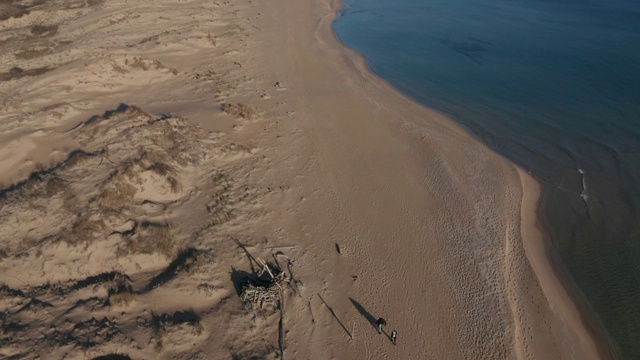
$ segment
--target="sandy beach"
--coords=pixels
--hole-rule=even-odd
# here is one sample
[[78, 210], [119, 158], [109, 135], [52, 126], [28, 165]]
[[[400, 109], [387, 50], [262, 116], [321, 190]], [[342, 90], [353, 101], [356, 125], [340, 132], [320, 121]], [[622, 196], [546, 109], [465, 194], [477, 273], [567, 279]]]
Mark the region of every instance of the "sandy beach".
[[[108, 356], [119, 359], [608, 359], [610, 351], [557, 276], [536, 217], [539, 186], [533, 178], [487, 148], [451, 119], [411, 101], [370, 72], [361, 56], [341, 45], [330, 30], [340, 3], [328, 0], [153, 1], [143, 2], [90, 0], [49, 2], [0, 2], [0, 208], [0, 357], [32, 359], [86, 359]], [[265, 277], [260, 261], [270, 262], [288, 277], [280, 301], [272, 307], [243, 303], [240, 296], [248, 283]], [[378, 334], [373, 323], [379, 316], [387, 320], [384, 334]], [[396, 346], [387, 337], [394, 328], [399, 333]]]

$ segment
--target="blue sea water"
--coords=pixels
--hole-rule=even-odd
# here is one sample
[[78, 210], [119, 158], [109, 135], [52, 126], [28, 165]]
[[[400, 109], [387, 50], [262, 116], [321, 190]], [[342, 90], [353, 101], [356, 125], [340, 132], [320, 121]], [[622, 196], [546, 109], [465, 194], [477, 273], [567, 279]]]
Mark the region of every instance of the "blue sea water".
[[496, 151], [533, 173], [545, 186], [540, 214], [553, 240], [555, 252], [606, 329], [615, 350], [621, 358], [640, 360], [640, 0], [344, 0], [345, 7], [333, 28], [342, 42], [363, 54], [374, 72], [411, 97], [452, 116], [477, 135]]

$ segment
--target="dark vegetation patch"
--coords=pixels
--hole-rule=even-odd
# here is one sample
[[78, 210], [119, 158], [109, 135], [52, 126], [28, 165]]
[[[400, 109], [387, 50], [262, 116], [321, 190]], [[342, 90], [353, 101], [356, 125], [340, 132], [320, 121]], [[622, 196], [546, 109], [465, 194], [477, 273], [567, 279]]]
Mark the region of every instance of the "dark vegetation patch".
[[[127, 305], [137, 299], [136, 298], [131, 284], [131, 280], [128, 275], [118, 272], [107, 272], [92, 276], [91, 276], [76, 282], [68, 288], [68, 291], [65, 291], [63, 296], [68, 295], [68, 293], [79, 290], [98, 285], [104, 286], [108, 288], [108, 300], [104, 303], [96, 298], [91, 298], [86, 301], [94, 306], [99, 305], [117, 306], [118, 305]], [[84, 306], [85, 302], [81, 300], [72, 307], [75, 308], [79, 306]]]
[[58, 25], [44, 25], [36, 24], [38, 25], [33, 25], [30, 30], [32, 35], [41, 36], [51, 36], [56, 34], [58, 30]]
[[15, 54], [15, 57], [21, 60], [28, 60], [40, 57], [51, 53], [52, 52], [51, 48], [42, 48], [40, 49], [30, 49], [19, 52]]
[[103, 308], [105, 304], [104, 300], [96, 296], [88, 298], [79, 300], [72, 306], [65, 311], [65, 314], [68, 314], [79, 308], [84, 308], [92, 311]]
[[25, 311], [33, 311], [54, 307], [51, 303], [34, 298], [32, 298], [30, 302], [26, 304], [17, 311], [16, 313], [21, 313]]
[[250, 119], [256, 114], [254, 109], [252, 107], [239, 103], [234, 104], [230, 103], [223, 103], [221, 106], [221, 110], [227, 114], [237, 117], [245, 119]]
[[149, 166], [146, 170], [151, 171], [163, 177], [168, 181], [173, 192], [178, 192], [181, 188], [179, 181], [175, 178], [176, 172], [175, 168], [170, 165], [164, 162], [158, 161]]
[[192, 271], [202, 260], [201, 260], [206, 254], [194, 248], [190, 248], [180, 252], [175, 260], [171, 262], [167, 268], [161, 273], [154, 277], [145, 288], [145, 291], [150, 291], [164, 284], [177, 276], [181, 273]]
[[[119, 114], [123, 114], [124, 113], [131, 108], [129, 105], [122, 103], [114, 110], [109, 110], [105, 111], [103, 115], [95, 115], [91, 117], [87, 120], [77, 125], [90, 125], [96, 123], [100, 121], [109, 119]], [[137, 107], [133, 107], [134, 109], [138, 109]]]
[[125, 274], [118, 272], [106, 272], [80, 280], [71, 286], [71, 291], [76, 291], [93, 285], [100, 284], [117, 281], [123, 282], [130, 281], [129, 277]]
[[157, 162], [147, 168], [147, 170], [151, 171], [158, 174], [159, 175], [164, 176], [175, 173], [175, 169], [171, 166], [165, 163], [161, 162]]
[[103, 232], [105, 225], [104, 219], [95, 219], [88, 218], [87, 214], [81, 214], [73, 224], [70, 230], [65, 233], [62, 238], [68, 244], [76, 246], [81, 244], [85, 244], [90, 242], [96, 238], [96, 234]]
[[0, 21], [6, 20], [10, 18], [18, 18], [23, 16], [29, 14], [29, 11], [27, 7], [19, 4], [14, 0], [0, 0]]
[[193, 326], [195, 326], [200, 323], [201, 317], [194, 311], [190, 309], [189, 310], [177, 311], [172, 314], [165, 313], [161, 314], [152, 314], [152, 320], [151, 324], [153, 329], [157, 332], [166, 327], [170, 325], [174, 325], [187, 324]]
[[72, 335], [75, 339], [76, 344], [81, 347], [88, 348], [97, 345], [97, 340], [102, 340], [99, 342], [107, 342], [111, 340], [121, 332], [114, 323], [105, 317], [100, 320], [93, 318], [89, 320], [76, 324], [72, 332]]
[[112, 340], [121, 333], [116, 324], [105, 317], [99, 320], [94, 318], [78, 323], [69, 331], [65, 331], [56, 329], [51, 334], [47, 336], [47, 340], [54, 342], [60, 346], [64, 346], [72, 344], [76, 347], [86, 349], [94, 347], [100, 344], [108, 342]]
[[71, 1], [73, 0], [68, 0], [61, 4], [61, 10], [67, 10], [78, 9], [87, 7], [91, 7], [103, 4], [104, 0], [79, 0]]
[[24, 298], [25, 296], [24, 292], [18, 289], [13, 289], [6, 285], [2, 285], [1, 287], [0, 285], [0, 299], [8, 297], [15, 297]]
[[122, 354], [107, 354], [109, 355], [104, 355], [96, 357], [95, 357], [91, 360], [131, 360], [131, 359], [128, 355]]
[[14, 67], [7, 72], [0, 73], [0, 81], [9, 81], [19, 79], [25, 77], [32, 77], [41, 75], [54, 69], [45, 66], [45, 67], [30, 69], [23, 69], [19, 67]]
[[160, 61], [156, 60], [150, 60], [138, 57], [134, 57], [130, 63], [128, 59], [125, 60], [125, 64], [132, 68], [138, 68], [144, 71], [147, 71], [151, 69], [165, 69], [165, 67]]
[[225, 173], [219, 173], [213, 178], [212, 182], [216, 185], [216, 191], [212, 194], [210, 199], [207, 204], [207, 210], [211, 216], [211, 225], [218, 225], [226, 222], [234, 218], [234, 212], [231, 207], [234, 203], [233, 199], [231, 198], [232, 182]]
[[49, 168], [41, 170], [35, 171], [26, 179], [0, 190], [0, 209], [4, 203], [6, 204], [26, 198], [41, 195], [36, 192], [40, 189], [47, 191], [47, 195], [51, 195], [57, 192], [66, 190], [67, 188], [63, 180], [56, 177], [56, 172], [65, 168], [70, 167], [83, 160], [103, 155], [105, 150], [101, 149], [94, 152], [86, 152], [82, 150], [75, 150], [69, 153], [65, 160]]
[[108, 300], [107, 305], [112, 306], [127, 306], [133, 302], [137, 299], [134, 293], [131, 282], [128, 276], [124, 275], [118, 275], [114, 280], [113, 286], [109, 289], [108, 294]]
[[273, 358], [275, 354], [277, 356], [274, 358], [280, 358], [280, 354], [278, 350], [275, 346], [266, 344], [261, 344], [251, 348], [246, 348], [232, 349], [231, 358], [233, 360], [260, 360], [264, 359]]
[[177, 311], [172, 314], [165, 313], [163, 314], [156, 314], [152, 313], [151, 327], [155, 335], [161, 337], [165, 336], [170, 329], [170, 328], [182, 325], [187, 325], [192, 326], [197, 334], [200, 334], [202, 330], [201, 318], [194, 310], [188, 309], [190, 310]]
[[28, 329], [28, 325], [18, 322], [10, 321], [6, 318], [6, 314], [0, 312], [0, 348], [11, 344], [15, 341], [15, 337], [20, 333]]
[[118, 252], [118, 256], [125, 256], [130, 253], [143, 254], [148, 254], [159, 253], [169, 258], [174, 257], [174, 250], [175, 240], [168, 223], [163, 223], [143, 222], [137, 228], [135, 233], [126, 239], [123, 246], [119, 247]]
[[165, 313], [163, 314], [158, 314], [152, 313], [152, 316], [150, 326], [154, 334], [156, 342], [156, 350], [160, 351], [163, 347], [164, 338], [177, 328], [184, 325], [191, 326], [195, 335], [199, 335], [202, 333], [203, 329], [201, 322], [201, 317], [193, 310], [189, 309], [189, 310], [178, 311], [172, 314]]
[[27, 296], [32, 298], [37, 297], [42, 297], [48, 295], [53, 295], [59, 297], [64, 297], [66, 293], [65, 287], [58, 283], [52, 284], [48, 281], [47, 283], [31, 288], [27, 295]]

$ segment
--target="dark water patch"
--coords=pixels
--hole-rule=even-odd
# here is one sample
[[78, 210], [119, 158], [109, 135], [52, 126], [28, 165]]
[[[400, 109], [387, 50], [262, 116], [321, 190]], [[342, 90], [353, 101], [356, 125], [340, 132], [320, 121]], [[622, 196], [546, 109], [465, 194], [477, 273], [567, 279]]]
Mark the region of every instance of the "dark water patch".
[[451, 39], [447, 37], [448, 38], [441, 38], [440, 43], [446, 46], [452, 50], [461, 54], [467, 57], [476, 64], [481, 65], [480, 61], [484, 53], [488, 50], [483, 44], [490, 44], [487, 42], [480, 42], [471, 37], [467, 38], [470, 41], [456, 41]]

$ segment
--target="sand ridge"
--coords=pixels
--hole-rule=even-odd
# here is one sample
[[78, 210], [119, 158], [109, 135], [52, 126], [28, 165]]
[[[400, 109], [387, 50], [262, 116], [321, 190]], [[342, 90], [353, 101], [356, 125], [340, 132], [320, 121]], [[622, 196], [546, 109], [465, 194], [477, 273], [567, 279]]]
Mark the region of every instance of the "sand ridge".
[[[448, 119], [405, 98], [369, 72], [362, 58], [341, 46], [330, 31], [339, 3], [319, 0], [157, 1], [59, 1], [49, 2], [10, 1], [12, 16], [0, 21], [0, 95], [1, 180], [4, 185], [0, 207], [0, 247], [2, 355], [29, 358], [90, 358], [119, 353], [134, 359], [287, 358], [305, 359], [396, 358], [400, 359], [563, 358], [593, 356], [589, 332], [567, 330], [582, 326], [559, 310], [523, 246], [523, 197], [529, 194], [519, 172]], [[298, 290], [284, 292], [282, 313], [243, 306], [237, 294], [252, 272], [252, 256], [270, 260], [279, 250], [291, 258]], [[372, 323], [379, 316], [388, 320], [384, 335], [378, 335]], [[384, 336], [394, 328], [399, 332], [397, 347]]]

